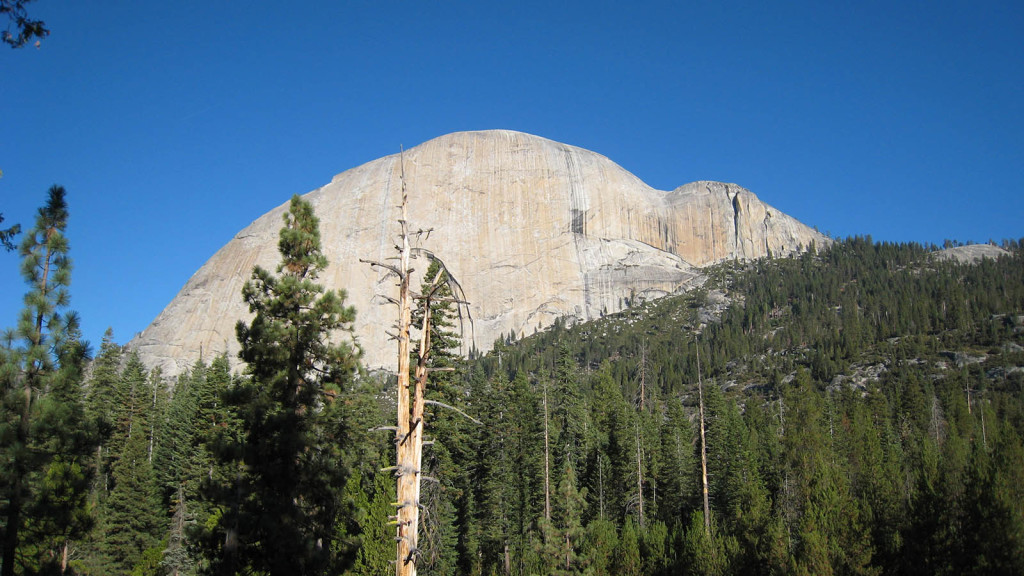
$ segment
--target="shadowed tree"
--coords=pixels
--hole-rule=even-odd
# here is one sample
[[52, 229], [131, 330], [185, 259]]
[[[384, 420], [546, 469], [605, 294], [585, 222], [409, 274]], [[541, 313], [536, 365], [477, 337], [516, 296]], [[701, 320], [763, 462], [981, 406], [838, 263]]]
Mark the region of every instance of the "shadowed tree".
[[[3, 247], [7, 251], [12, 251], [16, 248], [13, 242], [14, 237], [20, 232], [20, 225], [15, 225], [5, 229], [0, 228], [0, 247]], [[2, 214], [0, 214], [0, 223], [3, 223], [4, 218]]]
[[336, 528], [344, 508], [342, 496], [346, 478], [341, 451], [345, 440], [345, 427], [336, 398], [351, 380], [357, 368], [358, 350], [348, 341], [331, 341], [334, 337], [350, 332], [355, 310], [344, 305], [345, 294], [340, 291], [327, 291], [315, 281], [328, 262], [321, 249], [318, 221], [309, 203], [294, 195], [286, 212], [278, 246], [282, 259], [275, 276], [258, 265], [241, 292], [254, 316], [250, 324], [238, 323], [237, 330], [241, 359], [247, 363], [246, 377], [229, 396], [243, 423], [244, 432], [238, 451], [235, 502], [225, 502], [218, 530], [223, 534], [222, 549], [210, 568], [217, 573], [262, 573], [274, 575], [338, 573], [350, 559], [349, 551], [335, 543]]
[[0, 15], [6, 16], [8, 20], [8, 26], [2, 33], [2, 41], [14, 48], [21, 48], [36, 38], [36, 46], [41, 40], [50, 34], [43, 21], [30, 18], [25, 6], [35, 0], [0, 0]]

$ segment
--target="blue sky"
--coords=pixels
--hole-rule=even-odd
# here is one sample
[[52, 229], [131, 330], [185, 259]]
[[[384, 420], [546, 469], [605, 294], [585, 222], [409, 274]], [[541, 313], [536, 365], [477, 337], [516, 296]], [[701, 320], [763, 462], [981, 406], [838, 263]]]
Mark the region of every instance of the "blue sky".
[[[523, 131], [599, 152], [663, 191], [696, 180], [735, 181], [782, 211], [835, 236], [870, 234], [875, 240], [942, 242], [944, 238], [980, 242], [1024, 235], [1024, 2], [917, 2], [494, 2], [490, 1], [174, 2], [38, 0], [29, 7], [53, 32], [40, 48], [0, 49], [0, 214], [28, 227], [50, 184], [67, 187], [74, 275], [71, 306], [83, 316], [85, 336], [97, 346], [108, 325], [122, 343], [147, 326], [200, 266], [241, 228], [291, 196], [325, 185], [336, 173], [449, 132], [497, 128]], [[15, 254], [0, 254], [0, 327], [14, 325], [24, 291]]]

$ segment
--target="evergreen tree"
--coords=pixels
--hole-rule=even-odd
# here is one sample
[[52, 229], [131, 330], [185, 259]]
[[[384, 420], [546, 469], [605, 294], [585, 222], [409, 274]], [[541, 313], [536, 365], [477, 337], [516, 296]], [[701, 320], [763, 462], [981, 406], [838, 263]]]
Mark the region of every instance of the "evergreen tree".
[[640, 553], [640, 546], [638, 528], [632, 516], [627, 516], [616, 547], [613, 573], [622, 576], [640, 576], [642, 572], [642, 561]]
[[121, 402], [111, 410], [113, 424], [110, 433], [108, 457], [103, 459], [103, 473], [108, 477], [95, 509], [96, 525], [89, 552], [83, 560], [82, 567], [90, 573], [127, 573], [142, 559], [145, 552], [158, 545], [166, 525], [165, 510], [154, 464], [154, 456], [159, 463], [159, 451], [155, 450], [157, 426], [163, 416], [158, 390], [165, 387], [157, 374], [148, 374], [138, 354], [133, 351], [110, 394]]
[[741, 574], [776, 574], [784, 572], [788, 559], [785, 527], [773, 508], [772, 495], [763, 477], [758, 455], [762, 448], [762, 441], [758, 433], [766, 433], [776, 436], [765, 424], [763, 411], [756, 403], [748, 402], [745, 415], [748, 422], [740, 445], [734, 472], [726, 486], [728, 506], [724, 512], [724, 524], [728, 526], [736, 543], [736, 550], [731, 562], [731, 569]]
[[641, 553], [643, 560], [645, 575], [655, 576], [669, 573], [670, 561], [668, 546], [669, 533], [667, 525], [659, 519], [651, 522], [641, 532]]
[[89, 418], [97, 422], [99, 427], [99, 431], [106, 436], [112, 426], [112, 409], [119, 404], [114, 395], [116, 390], [121, 368], [122, 354], [122, 348], [114, 341], [112, 328], [108, 328], [104, 334], [99, 352], [92, 364], [92, 373], [87, 383], [86, 412]]
[[717, 528], [717, 522], [712, 522], [710, 531], [706, 528], [702, 510], [697, 510], [692, 513], [689, 524], [685, 529], [683, 547], [683, 565], [685, 569], [684, 573], [707, 576], [724, 574], [728, 572], [729, 562], [729, 556], [724, 535]]
[[212, 512], [199, 500], [204, 487], [226, 486], [232, 482], [235, 476], [234, 462], [238, 455], [236, 451], [240, 445], [243, 433], [241, 420], [237, 408], [228, 401], [236, 391], [227, 356], [223, 354], [216, 357], [209, 367], [202, 366], [201, 375], [196, 377], [194, 368], [193, 375], [194, 390], [192, 400], [196, 403], [195, 426], [192, 432], [191, 443], [185, 477], [185, 498], [196, 503], [197, 518], [201, 518]]
[[[456, 370], [463, 362], [459, 351], [461, 347], [461, 336], [454, 330], [459, 319], [458, 304], [451, 289], [448, 273], [443, 267], [439, 260], [431, 258], [420, 288], [421, 295], [431, 294], [430, 301], [430, 353], [427, 366], [435, 372], [431, 376], [431, 394], [437, 396], [440, 401], [452, 401], [459, 391], [453, 387], [457, 379]], [[418, 305], [412, 312], [412, 325], [419, 328], [423, 325], [424, 310]], [[413, 343], [411, 356], [414, 364], [418, 356], [420, 344], [418, 340]]]
[[615, 523], [609, 520], [598, 518], [589, 523], [586, 527], [587, 532], [583, 554], [586, 564], [586, 573], [595, 576], [610, 576], [614, 574], [613, 568], [615, 564], [615, 555], [618, 548], [618, 536]]
[[[420, 546], [421, 554], [417, 569], [425, 574], [443, 576], [454, 574], [459, 564], [468, 565], [472, 560], [459, 552], [474, 537], [466, 531], [459, 535], [457, 516], [467, 514], [471, 496], [467, 470], [459, 470], [456, 463], [467, 460], [470, 449], [467, 418], [446, 408], [432, 405], [426, 412], [425, 417], [433, 443], [423, 451], [423, 474], [438, 481], [423, 484], [421, 502], [424, 506]], [[428, 301], [422, 299], [412, 313], [412, 326], [422, 328], [425, 312], [430, 314], [429, 352], [425, 366], [430, 375], [426, 399], [462, 409], [465, 395], [458, 384], [460, 370], [463, 362], [459, 354], [461, 337], [454, 330], [458, 317], [457, 304], [451, 289], [448, 273], [437, 259], [431, 259], [420, 288], [421, 295], [430, 295], [428, 312], [423, 309]], [[410, 365], [414, 367], [418, 363], [420, 340], [413, 343]]]
[[[0, 247], [2, 247], [9, 252], [15, 249], [14, 239], [20, 231], [20, 225], [16, 224], [8, 228], [0, 228]], [[0, 223], [2, 223], [4, 219], [3, 215], [0, 213]]]
[[552, 438], [553, 454], [560, 470], [564, 469], [566, 464], [574, 466], [586, 455], [586, 430], [588, 425], [586, 411], [586, 401], [581, 388], [578, 368], [567, 346], [563, 343], [559, 346], [554, 375], [551, 403], [552, 428], [556, 431]]
[[295, 195], [285, 216], [278, 247], [282, 258], [276, 276], [257, 266], [241, 292], [254, 317], [250, 324], [238, 323], [237, 334], [241, 345], [240, 358], [247, 363], [246, 378], [230, 396], [244, 424], [236, 483], [236, 502], [225, 502], [218, 529], [224, 535], [222, 556], [212, 559], [211, 572], [254, 572], [274, 575], [338, 573], [348, 561], [348, 551], [337, 548], [334, 536], [344, 507], [342, 497], [346, 476], [341, 454], [345, 427], [335, 400], [351, 380], [359, 354], [349, 342], [332, 343], [331, 337], [350, 330], [355, 310], [344, 305], [344, 292], [327, 291], [315, 281], [328, 264], [321, 251], [318, 221], [310, 204]]
[[515, 464], [509, 456], [515, 445], [511, 432], [512, 414], [510, 408], [512, 400], [511, 387], [503, 372], [499, 372], [489, 380], [482, 375], [477, 375], [480, 380], [474, 388], [474, 394], [480, 397], [480, 418], [486, 423], [479, 431], [479, 457], [475, 472], [476, 500], [480, 503], [477, 523], [487, 527], [482, 533], [480, 547], [484, 573], [506, 573], [511, 570], [510, 550], [514, 536], [514, 516], [517, 491], [514, 487]]
[[78, 315], [66, 311], [70, 299], [71, 261], [67, 254], [69, 247], [64, 232], [69, 216], [63, 187], [51, 187], [46, 205], [38, 211], [35, 227], [27, 233], [21, 244], [22, 274], [30, 288], [16, 330], [6, 334], [0, 362], [0, 459], [0, 496], [3, 504], [4, 526], [1, 575], [10, 576], [19, 571], [34, 571], [47, 564], [60, 573], [67, 568], [71, 541], [88, 529], [82, 511], [89, 485], [86, 460], [92, 450], [93, 435], [89, 433], [81, 401], [81, 377], [87, 347], [79, 341]]
[[394, 554], [393, 536], [394, 530], [386, 520], [392, 509], [390, 503], [394, 501], [395, 484], [389, 475], [382, 473], [375, 475], [373, 486], [372, 496], [368, 497], [362, 486], [360, 475], [352, 475], [345, 490], [353, 500], [355, 513], [355, 520], [360, 530], [360, 545], [353, 567], [344, 574], [348, 576], [374, 576], [386, 573], [390, 569]]
[[585, 533], [582, 517], [586, 496], [586, 489], [580, 491], [577, 487], [577, 478], [574, 468], [569, 464], [563, 473], [555, 495], [551, 522], [541, 519], [545, 540], [546, 564], [550, 567], [549, 574], [562, 575], [582, 574], [586, 565], [580, 555]]
[[149, 437], [144, 417], [134, 424], [125, 444], [124, 450], [113, 469], [113, 487], [102, 509], [103, 513], [99, 527], [103, 536], [99, 543], [99, 550], [103, 557], [103, 571], [107, 573], [127, 573], [141, 560], [144, 552], [157, 545], [166, 526], [159, 489], [148, 453]]
[[109, 463], [111, 458], [109, 441], [114, 430], [115, 408], [122, 405], [122, 400], [116, 397], [119, 386], [121, 366], [123, 354], [120, 346], [114, 341], [112, 329], [108, 328], [104, 334], [99, 353], [92, 363], [92, 373], [86, 384], [86, 393], [85, 408], [87, 418], [95, 428], [97, 433], [97, 443], [89, 470], [93, 479], [89, 500], [90, 506], [95, 510], [106, 497], [111, 484]]
[[157, 473], [157, 479], [163, 493], [175, 499], [179, 490], [185, 483], [202, 477], [202, 469], [193, 469], [193, 462], [198, 446], [197, 436], [200, 427], [197, 421], [198, 405], [198, 391], [206, 382], [206, 368], [200, 360], [191, 370], [179, 375], [171, 397], [160, 421], [160, 440], [154, 452], [154, 469]]
[[180, 576], [191, 572], [195, 564], [193, 559], [188, 550], [188, 525], [194, 521], [194, 515], [190, 514], [188, 505], [190, 504], [185, 498], [183, 486], [179, 485], [176, 496], [172, 501], [173, 507], [173, 512], [166, 544], [160, 564], [169, 576]]
[[65, 358], [61, 369], [53, 375], [48, 392], [42, 400], [37, 438], [47, 440], [39, 446], [41, 453], [50, 455], [51, 459], [29, 509], [26, 525], [26, 557], [32, 554], [29, 543], [34, 543], [35, 555], [42, 558], [40, 571], [66, 572], [78, 545], [85, 537], [93, 523], [88, 504], [91, 473], [87, 464], [96, 439], [95, 431], [86, 417], [81, 400], [82, 366]]
[[972, 468], [967, 483], [967, 512], [963, 520], [964, 550], [966, 558], [964, 572], [976, 574], [1024, 574], [1024, 447], [1015, 431], [1007, 429], [989, 454], [976, 440], [974, 444]]

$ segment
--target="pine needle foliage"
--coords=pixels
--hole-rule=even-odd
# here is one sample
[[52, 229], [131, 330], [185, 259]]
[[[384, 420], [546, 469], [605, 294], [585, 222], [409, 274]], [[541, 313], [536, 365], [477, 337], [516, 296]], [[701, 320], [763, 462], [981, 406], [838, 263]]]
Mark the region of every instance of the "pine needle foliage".
[[257, 265], [241, 293], [254, 317], [250, 323], [239, 322], [236, 333], [241, 346], [240, 357], [247, 365], [245, 377], [225, 398], [240, 418], [244, 432], [236, 449], [221, 452], [235, 458], [236, 479], [233, 493], [220, 495], [222, 511], [217, 530], [223, 534], [222, 546], [210, 560], [209, 572], [290, 575], [339, 573], [350, 560], [350, 552], [334, 543], [336, 528], [344, 511], [343, 491], [347, 474], [342, 453], [346, 439], [345, 423], [337, 399], [356, 373], [359, 352], [350, 339], [335, 339], [351, 330], [356, 311], [344, 305], [345, 292], [325, 290], [316, 280], [328, 263], [321, 250], [319, 227], [312, 205], [295, 195], [286, 214], [278, 245], [282, 260], [275, 275]]
[[80, 386], [88, 347], [80, 341], [77, 315], [67, 310], [70, 300], [71, 264], [68, 241], [64, 234], [69, 216], [64, 187], [52, 186], [46, 204], [38, 211], [35, 226], [25, 234], [19, 249], [22, 260], [21, 272], [29, 287], [16, 329], [5, 334], [0, 360], [0, 498], [4, 523], [2, 569], [3, 576], [46, 569], [65, 569], [72, 540], [82, 537], [91, 522], [85, 510], [90, 479], [86, 462], [94, 437], [85, 419]]

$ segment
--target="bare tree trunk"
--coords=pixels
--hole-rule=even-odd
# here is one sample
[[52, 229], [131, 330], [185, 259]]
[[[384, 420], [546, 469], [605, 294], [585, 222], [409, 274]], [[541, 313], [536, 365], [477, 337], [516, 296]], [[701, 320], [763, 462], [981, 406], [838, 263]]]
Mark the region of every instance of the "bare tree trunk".
[[61, 546], [61, 559], [60, 563], [61, 569], [61, 574], [66, 574], [68, 566], [70, 553], [70, 542], [66, 539]]
[[987, 438], [984, 409], [983, 405], [979, 405], [979, 410], [981, 419], [981, 423], [983, 440], [983, 447], [987, 452]]
[[638, 504], [639, 524], [642, 529], [645, 525], [644, 510], [643, 479], [642, 466], [642, 451], [639, 433], [639, 428], [637, 424], [636, 429], [636, 442], [637, 464], [637, 477], [638, 499]]
[[941, 444], [941, 438], [940, 434], [941, 430], [941, 418], [942, 420], [941, 406], [937, 397], [933, 396], [932, 400], [931, 423], [933, 430], [936, 444]]
[[569, 534], [567, 532], [564, 537], [565, 547], [565, 563], [564, 568], [568, 573], [571, 568], [571, 555], [573, 549]]
[[504, 551], [503, 555], [504, 561], [504, 573], [506, 576], [510, 575], [512, 571], [510, 550], [507, 540], [504, 544]]
[[641, 357], [639, 369], [640, 374], [639, 401], [639, 408], [640, 412], [644, 412], [645, 408], [646, 390], [646, 368], [647, 362], [646, 360], [647, 346], [646, 340], [641, 342]]
[[414, 393], [412, 401], [411, 428], [411, 436], [410, 440], [415, 470], [413, 492], [413, 501], [417, 503], [412, 519], [411, 544], [412, 557], [409, 562], [412, 571], [406, 573], [411, 576], [415, 576], [418, 553], [419, 504], [421, 492], [423, 440], [426, 423], [424, 417], [425, 397], [428, 375], [427, 363], [430, 352], [430, 322], [431, 316], [429, 295], [423, 302], [423, 322], [421, 326], [420, 343], [415, 374]]
[[[399, 281], [398, 361], [397, 420], [396, 442], [397, 448], [397, 497], [396, 576], [416, 576], [415, 554], [417, 550], [419, 509], [418, 492], [419, 466], [413, 437], [413, 428], [410, 392], [410, 360], [409, 351], [411, 316], [410, 259], [411, 249], [409, 241], [407, 218], [407, 195], [404, 177], [404, 162], [402, 167], [401, 238]], [[414, 426], [419, 427], [420, 422], [416, 422]]]
[[[155, 416], [150, 418], [150, 426], [148, 448], [148, 460], [151, 465], [153, 460], [156, 431], [155, 431], [157, 420]], [[150, 410], [154, 415], [156, 412], [157, 401], [158, 395], [157, 382], [153, 382], [151, 403]], [[147, 375], [148, 378], [152, 378], [152, 375]]]
[[706, 447], [705, 424], [705, 418], [703, 394], [702, 382], [700, 370], [699, 347], [696, 347], [697, 353], [696, 352], [698, 375], [699, 407], [701, 450], [702, 486], [705, 531], [707, 536], [710, 536], [710, 514]]
[[550, 523], [551, 517], [550, 491], [549, 454], [549, 421], [547, 395], [547, 387], [546, 380], [543, 386], [544, 427], [544, 450], [545, 466], [544, 473], [545, 507], [545, 519]]
[[781, 391], [780, 389], [778, 393], [779, 399], [779, 435], [780, 437], [785, 435], [784, 408], [784, 400]]
[[[364, 260], [360, 261], [388, 271], [399, 278], [399, 294], [397, 299], [388, 298], [389, 302], [397, 305], [399, 314], [397, 323], [398, 357], [397, 424], [395, 428], [397, 493], [397, 512], [393, 518], [396, 525], [396, 576], [416, 576], [419, 555], [418, 540], [422, 470], [422, 456], [425, 429], [424, 408], [428, 403], [452, 409], [479, 423], [460, 410], [439, 402], [426, 400], [425, 393], [428, 381], [431, 325], [431, 302], [441, 285], [458, 286], [443, 267], [432, 280], [427, 294], [414, 296], [411, 285], [411, 260], [415, 249], [411, 244], [411, 235], [419, 236], [430, 231], [410, 232], [408, 222], [408, 196], [404, 172], [404, 150], [401, 162], [401, 201], [399, 261], [398, 265]], [[424, 312], [415, 375], [410, 374], [410, 347], [413, 303], [415, 299], [421, 300]], [[462, 305], [466, 303], [456, 298], [446, 300]]]

